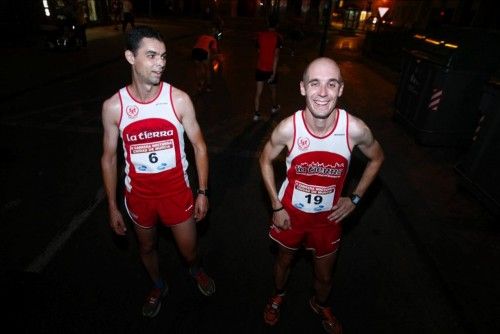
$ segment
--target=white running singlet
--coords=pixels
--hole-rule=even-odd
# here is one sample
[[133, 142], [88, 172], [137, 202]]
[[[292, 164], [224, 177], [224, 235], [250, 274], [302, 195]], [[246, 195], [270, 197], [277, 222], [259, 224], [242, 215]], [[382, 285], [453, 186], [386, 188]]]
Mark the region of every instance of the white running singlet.
[[304, 111], [300, 110], [293, 115], [294, 127], [294, 140], [286, 159], [287, 176], [279, 191], [279, 197], [283, 204], [293, 207], [305, 213], [314, 213], [330, 211], [340, 197], [349, 166], [352, 149], [348, 145], [348, 115], [346, 111], [341, 109], [336, 109], [337, 115], [337, 120], [331, 132], [322, 137], [316, 136], [309, 131], [304, 120]]
[[189, 186], [187, 171], [188, 164], [184, 149], [184, 129], [177, 116], [171, 99], [172, 86], [161, 81], [158, 95], [153, 100], [146, 103], [142, 103], [134, 99], [129, 92], [127, 87], [120, 89], [119, 94], [121, 105], [121, 116], [119, 124], [120, 134], [122, 138], [126, 165], [125, 169], [126, 175], [125, 180], [126, 190], [142, 197], [160, 197], [174, 194], [180, 190]]

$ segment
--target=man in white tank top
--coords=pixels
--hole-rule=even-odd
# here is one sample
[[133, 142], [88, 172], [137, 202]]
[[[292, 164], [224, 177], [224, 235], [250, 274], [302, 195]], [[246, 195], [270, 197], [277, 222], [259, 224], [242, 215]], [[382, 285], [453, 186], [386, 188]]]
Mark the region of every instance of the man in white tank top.
[[[327, 332], [337, 334], [342, 332], [342, 326], [332, 313], [328, 300], [332, 286], [332, 271], [340, 241], [342, 220], [353, 211], [378, 173], [384, 158], [382, 149], [365, 123], [361, 120], [336, 107], [337, 101], [342, 94], [344, 85], [338, 64], [328, 58], [318, 58], [309, 64], [304, 73], [299, 89], [306, 101], [306, 107], [285, 119], [275, 128], [260, 157], [261, 171], [265, 185], [271, 200], [272, 210], [272, 223], [269, 235], [278, 245], [279, 251], [274, 269], [275, 290], [264, 310], [264, 321], [271, 326], [278, 322], [282, 302], [285, 295], [287, 278], [290, 270], [290, 265], [297, 249], [304, 247], [314, 252], [314, 287], [315, 293], [309, 301], [312, 310], [320, 316], [323, 326]], [[349, 165], [352, 149], [356, 146], [369, 159], [360, 180], [349, 197], [343, 197], [342, 192]], [[288, 172], [279, 192], [276, 187], [273, 160], [287, 147], [286, 167]]]
[[[192, 102], [186, 93], [160, 80], [166, 65], [166, 46], [160, 33], [148, 27], [138, 25], [128, 34], [125, 56], [132, 69], [132, 82], [103, 103], [102, 118], [104, 131], [101, 164], [104, 184], [108, 202], [110, 225], [116, 234], [125, 235], [127, 228], [116, 201], [117, 171], [117, 154], [118, 138], [122, 137], [125, 160], [125, 205], [137, 235], [141, 259], [154, 284], [143, 306], [143, 316], [156, 317], [161, 307], [161, 301], [168, 291], [166, 282], [161, 278], [156, 247], [158, 221], [170, 228], [181, 254], [189, 267], [189, 271], [202, 293], [208, 296], [215, 292], [215, 284], [200, 266], [197, 254], [196, 222], [204, 218], [208, 209], [208, 159], [206, 145], [196, 117]], [[186, 171], [188, 165], [184, 149], [184, 131], [194, 150], [198, 180], [197, 196], [194, 201]]]

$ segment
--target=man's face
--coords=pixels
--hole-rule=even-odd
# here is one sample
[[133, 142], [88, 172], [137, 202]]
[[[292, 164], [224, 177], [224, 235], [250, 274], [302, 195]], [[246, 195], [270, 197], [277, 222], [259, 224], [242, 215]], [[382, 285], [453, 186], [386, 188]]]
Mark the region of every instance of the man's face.
[[132, 64], [136, 79], [146, 84], [155, 85], [160, 83], [162, 74], [165, 69], [166, 59], [166, 48], [164, 43], [156, 39], [150, 38], [143, 38], [141, 42], [140, 46], [135, 55], [129, 51], [130, 52], [127, 57], [127, 60]]
[[324, 61], [317, 61], [310, 66], [305, 77], [305, 81], [301, 81], [300, 86], [301, 94], [306, 97], [306, 106], [314, 118], [325, 119], [331, 115], [335, 108], [338, 98], [342, 95], [343, 89], [343, 84], [338, 66], [333, 62], [322, 60]]

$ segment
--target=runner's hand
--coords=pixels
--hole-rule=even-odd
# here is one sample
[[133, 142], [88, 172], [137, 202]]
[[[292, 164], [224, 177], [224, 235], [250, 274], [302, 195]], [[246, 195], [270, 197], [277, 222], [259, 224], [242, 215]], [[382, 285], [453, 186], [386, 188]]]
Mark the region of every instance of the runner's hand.
[[332, 207], [332, 212], [328, 217], [329, 220], [333, 222], [337, 222], [337, 223], [341, 221], [349, 215], [355, 208], [355, 206], [350, 199], [351, 198], [345, 197], [340, 197], [336, 205]]
[[195, 204], [194, 219], [197, 222], [201, 220], [206, 216], [208, 209], [209, 205], [208, 204], [208, 200], [207, 196], [202, 194], [198, 194], [196, 200]]
[[286, 210], [287, 209], [282, 209], [282, 210], [274, 212], [273, 211], [273, 215], [272, 222], [273, 220], [273, 225], [279, 228], [279, 229], [286, 230], [291, 228], [290, 219], [289, 215]]
[[123, 219], [122, 215], [119, 210], [115, 209], [109, 211], [110, 226], [116, 234], [123, 236], [126, 234], [127, 229]]

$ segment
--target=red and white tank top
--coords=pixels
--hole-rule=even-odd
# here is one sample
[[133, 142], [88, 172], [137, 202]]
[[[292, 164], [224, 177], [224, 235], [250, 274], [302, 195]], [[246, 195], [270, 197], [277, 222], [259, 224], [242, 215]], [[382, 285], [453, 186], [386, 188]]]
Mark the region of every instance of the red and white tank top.
[[282, 41], [281, 37], [277, 32], [273, 31], [263, 31], [258, 33], [257, 38], [257, 42], [259, 50], [257, 65], [257, 69], [262, 71], [269, 72], [273, 71], [274, 60], [275, 56], [275, 50], [282, 47]]
[[158, 95], [151, 101], [144, 103], [138, 101], [133, 98], [126, 87], [120, 89], [119, 94], [121, 105], [121, 115], [119, 126], [125, 157], [125, 183], [127, 191], [145, 197], [159, 197], [173, 194], [184, 188], [189, 187], [187, 172], [188, 164], [184, 149], [184, 129], [177, 116], [172, 101], [172, 86], [161, 81]]
[[293, 115], [294, 127], [294, 140], [286, 158], [287, 174], [279, 192], [279, 199], [286, 205], [307, 213], [313, 213], [330, 211], [340, 197], [349, 166], [352, 149], [348, 145], [348, 115], [346, 111], [341, 109], [336, 109], [337, 117], [336, 123], [331, 132], [322, 137], [315, 136], [307, 127], [304, 120], [304, 111], [300, 110]]

